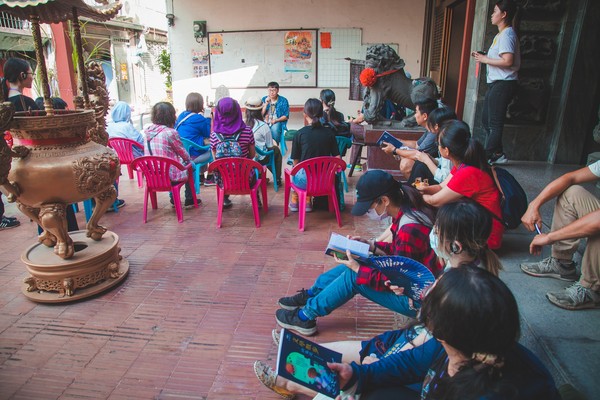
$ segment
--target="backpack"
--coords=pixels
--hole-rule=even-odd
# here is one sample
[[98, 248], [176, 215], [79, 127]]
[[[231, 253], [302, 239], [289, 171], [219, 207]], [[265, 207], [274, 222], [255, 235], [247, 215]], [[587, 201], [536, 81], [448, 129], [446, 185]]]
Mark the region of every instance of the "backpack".
[[236, 135], [225, 138], [219, 133], [215, 132], [216, 135], [220, 142], [216, 144], [215, 151], [215, 158], [217, 159], [227, 157], [243, 157], [243, 151], [238, 141], [241, 134], [239, 131]]
[[524, 190], [512, 174], [502, 168], [495, 167], [491, 168], [493, 176], [497, 186], [501, 193], [502, 197], [501, 202], [502, 220], [495, 215], [493, 216], [502, 223], [507, 229], [516, 229], [521, 223], [521, 219], [528, 207], [528, 202], [526, 194]]

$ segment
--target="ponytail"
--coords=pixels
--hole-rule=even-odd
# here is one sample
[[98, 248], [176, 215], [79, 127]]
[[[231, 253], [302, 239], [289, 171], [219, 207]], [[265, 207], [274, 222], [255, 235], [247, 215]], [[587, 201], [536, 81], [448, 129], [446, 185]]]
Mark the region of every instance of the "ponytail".
[[471, 137], [468, 142], [466, 150], [462, 159], [463, 163], [477, 168], [491, 175], [491, 172], [487, 160], [484, 149], [481, 143], [477, 140]]
[[495, 252], [494, 252], [486, 246], [479, 252], [479, 258], [484, 268], [489, 272], [496, 276], [499, 276], [499, 272], [503, 269], [502, 265], [498, 257]]
[[[468, 398], [479, 398], [494, 392], [495, 397], [506, 399], [518, 399], [518, 393], [515, 387], [501, 382], [503, 362], [502, 358], [494, 355], [474, 353], [471, 359], [463, 364], [460, 368], [459, 372], [452, 377], [447, 376], [441, 379], [437, 386], [438, 390], [434, 390], [431, 397], [435, 399], [458, 400]], [[494, 362], [483, 362], [483, 355]]]
[[310, 98], [305, 102], [304, 109], [304, 113], [312, 120], [311, 127], [313, 128], [317, 128], [323, 125], [320, 120], [323, 115], [323, 106], [320, 100], [314, 98]]

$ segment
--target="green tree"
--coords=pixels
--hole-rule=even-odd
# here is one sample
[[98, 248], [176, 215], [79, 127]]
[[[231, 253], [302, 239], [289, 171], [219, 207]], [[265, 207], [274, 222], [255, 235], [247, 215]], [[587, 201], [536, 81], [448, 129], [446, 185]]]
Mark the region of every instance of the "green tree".
[[165, 75], [165, 85], [168, 90], [172, 90], [172, 85], [171, 64], [171, 60], [169, 54], [164, 48], [158, 56], [156, 61], [159, 67], [160, 73]]

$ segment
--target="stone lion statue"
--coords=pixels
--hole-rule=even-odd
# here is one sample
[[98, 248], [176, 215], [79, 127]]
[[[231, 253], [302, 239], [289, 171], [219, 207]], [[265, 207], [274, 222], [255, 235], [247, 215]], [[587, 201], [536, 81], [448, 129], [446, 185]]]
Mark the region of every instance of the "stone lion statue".
[[437, 100], [440, 95], [436, 84], [431, 78], [423, 77], [414, 80], [406, 76], [404, 69], [405, 63], [390, 46], [383, 44], [371, 45], [367, 50], [365, 69], [361, 74], [361, 84], [367, 87], [367, 91], [364, 97], [363, 112], [366, 121], [374, 125], [398, 127], [406, 127], [415, 126], [414, 117], [408, 117], [401, 121], [384, 120], [379, 114], [386, 100], [390, 100], [400, 106], [413, 110], [415, 107], [414, 103], [427, 98]]

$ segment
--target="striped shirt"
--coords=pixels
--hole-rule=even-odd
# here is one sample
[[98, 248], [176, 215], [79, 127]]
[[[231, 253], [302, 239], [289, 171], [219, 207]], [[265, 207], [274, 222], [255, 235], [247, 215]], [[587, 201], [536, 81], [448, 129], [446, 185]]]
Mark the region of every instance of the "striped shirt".
[[[242, 157], [247, 158], [249, 157], [249, 147], [255, 144], [254, 136], [252, 132], [252, 129], [247, 126], [241, 133], [238, 139], [238, 142], [242, 150]], [[214, 131], [210, 135], [210, 145], [211, 149], [215, 154], [217, 145], [220, 141]], [[233, 135], [229, 135], [221, 134], [224, 137], [231, 136]]]

